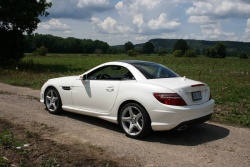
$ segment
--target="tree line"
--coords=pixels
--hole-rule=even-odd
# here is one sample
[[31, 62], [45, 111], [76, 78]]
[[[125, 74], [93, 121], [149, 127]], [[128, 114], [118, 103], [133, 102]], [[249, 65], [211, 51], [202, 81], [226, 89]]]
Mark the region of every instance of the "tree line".
[[25, 52], [27, 52], [31, 53], [42, 47], [46, 48], [47, 49], [49, 53], [75, 53], [90, 54], [95, 53], [100, 54], [104, 53], [103, 54], [107, 53], [108, 49], [110, 46], [105, 42], [99, 40], [83, 39], [79, 39], [71, 37], [65, 38], [55, 36], [51, 35], [47, 35], [37, 34], [38, 33], [30, 35], [25, 36]]
[[[83, 39], [79, 39], [71, 37], [65, 38], [49, 35], [35, 34], [30, 35], [26, 35], [24, 39], [25, 41], [25, 52], [33, 53], [44, 56], [47, 52], [52, 53], [69, 53], [92, 54], [114, 54], [125, 53], [129, 56], [136, 56], [142, 54], [158, 54], [159, 56], [163, 56], [167, 54], [171, 54], [176, 57], [197, 57], [197, 55], [204, 55], [211, 58], [225, 58], [228, 54], [226, 45], [222, 42], [217, 42], [213, 45], [208, 47], [201, 52], [196, 50], [192, 48], [188, 45], [186, 40], [182, 39], [176, 40], [171, 50], [167, 50], [163, 48], [157, 49], [154, 44], [150, 41], [139, 45], [135, 45], [129, 41], [123, 45], [117, 46], [110, 46], [105, 42], [99, 40]], [[247, 58], [244, 53], [238, 57], [243, 58]]]

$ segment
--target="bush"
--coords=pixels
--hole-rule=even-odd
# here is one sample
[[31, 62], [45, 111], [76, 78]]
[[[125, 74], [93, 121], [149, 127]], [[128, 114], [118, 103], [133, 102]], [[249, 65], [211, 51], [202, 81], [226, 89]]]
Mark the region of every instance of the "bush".
[[137, 56], [138, 54], [139, 56], [139, 53], [131, 49], [127, 51], [127, 55], [133, 57]]
[[48, 49], [46, 47], [42, 46], [39, 48], [38, 47], [34, 53], [33, 51], [33, 55], [46, 56], [47, 52], [48, 54]]
[[183, 53], [182, 50], [177, 50], [173, 52], [174, 57], [183, 57]]
[[239, 57], [241, 59], [248, 59], [248, 57], [246, 53], [241, 53]]
[[185, 54], [185, 57], [196, 57], [197, 56], [195, 51], [191, 49], [188, 49]]

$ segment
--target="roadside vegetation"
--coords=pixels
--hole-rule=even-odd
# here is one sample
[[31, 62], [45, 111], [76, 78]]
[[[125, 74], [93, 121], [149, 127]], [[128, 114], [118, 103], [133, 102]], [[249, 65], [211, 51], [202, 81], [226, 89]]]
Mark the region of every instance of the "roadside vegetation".
[[182, 57], [178, 58], [171, 55], [160, 56], [152, 54], [150, 55], [140, 55], [132, 57], [125, 54], [113, 55], [103, 55], [99, 56], [95, 54], [90, 55], [86, 54], [48, 54], [46, 57], [38, 56], [26, 55], [18, 66], [0, 69], [0, 82], [2, 82], [14, 85], [21, 86], [30, 87], [34, 89], [40, 89], [43, 83], [47, 81], [49, 78], [58, 77], [69, 75], [79, 75], [95, 66], [108, 61], [130, 59], [134, 59], [151, 61], [163, 64], [176, 72], [180, 75], [207, 83], [210, 87], [212, 91], [212, 98], [216, 100], [215, 112], [211, 121], [227, 124], [246, 127], [250, 127], [250, 67], [250, 60], [248, 59], [243, 60], [236, 58], [213, 59], [205, 57], [190, 58]]

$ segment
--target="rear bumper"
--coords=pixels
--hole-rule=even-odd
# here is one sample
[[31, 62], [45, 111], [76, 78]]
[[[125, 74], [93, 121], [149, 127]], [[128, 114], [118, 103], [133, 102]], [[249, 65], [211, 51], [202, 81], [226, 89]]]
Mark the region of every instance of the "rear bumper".
[[203, 123], [210, 119], [214, 109], [214, 100], [211, 100], [207, 102], [199, 105], [189, 106], [173, 106], [163, 105], [161, 109], [153, 110], [151, 116], [150, 114], [151, 122], [151, 126], [154, 131], [162, 131], [166, 130], [177, 129], [182, 126], [185, 125], [189, 126]]
[[212, 114], [209, 114], [209, 115], [202, 117], [192, 120], [183, 122], [174, 128], [173, 130], [178, 130], [182, 128], [180, 127], [186, 126], [187, 128], [190, 127], [198, 125], [203, 123], [211, 119]]

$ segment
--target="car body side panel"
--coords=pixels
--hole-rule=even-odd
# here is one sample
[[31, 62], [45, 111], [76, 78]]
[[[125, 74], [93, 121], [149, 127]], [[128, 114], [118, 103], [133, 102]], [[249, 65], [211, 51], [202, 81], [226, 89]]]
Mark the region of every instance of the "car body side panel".
[[71, 94], [71, 90], [72, 86], [75, 81], [77, 77], [75, 76], [72, 76], [68, 77], [63, 77], [59, 78], [51, 79], [46, 82], [41, 89], [41, 94], [40, 96], [41, 100], [39, 101], [44, 102], [44, 96], [45, 92], [48, 87], [55, 87], [58, 91], [60, 95], [61, 99], [63, 105], [68, 106], [72, 106]]
[[154, 92], [170, 93], [174, 93], [173, 91], [159, 86], [142, 83], [134, 82], [130, 81], [126, 81], [120, 83], [120, 91], [117, 97], [116, 103], [111, 113], [113, 117], [117, 116], [116, 114], [119, 108], [119, 105], [128, 100], [133, 100], [141, 104], [147, 111], [150, 117], [152, 129], [156, 131], [169, 130], [177, 126], [181, 123], [187, 121], [199, 118], [210, 114], [213, 112], [214, 104], [214, 100], [210, 100], [204, 103], [196, 105], [184, 106], [178, 106], [166, 105], [159, 102], [153, 95]]
[[[117, 117], [117, 113], [121, 104], [127, 101], [135, 101], [139, 103], [147, 110], [153, 106], [157, 105], [154, 103], [156, 99], [154, 98], [153, 93], [154, 91], [161, 92], [167, 92], [172, 93], [174, 92], [165, 88], [153, 85], [142, 83], [138, 82], [134, 80], [130, 80], [132, 81], [121, 81], [118, 95], [114, 106], [110, 114], [112, 116]], [[149, 115], [151, 114], [150, 112]]]
[[78, 108], [82, 110], [88, 111], [92, 111], [98, 113], [109, 113], [113, 106], [115, 102], [119, 87], [120, 81], [100, 80], [88, 80], [84, 81], [79, 79], [78, 80], [77, 79], [72, 87], [72, 99], [74, 108]]

